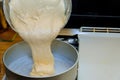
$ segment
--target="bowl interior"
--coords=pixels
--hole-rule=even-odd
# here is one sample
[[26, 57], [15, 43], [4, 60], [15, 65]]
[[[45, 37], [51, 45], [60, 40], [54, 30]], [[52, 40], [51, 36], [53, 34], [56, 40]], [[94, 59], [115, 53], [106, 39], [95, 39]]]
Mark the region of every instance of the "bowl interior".
[[[12, 46], [7, 50], [6, 51], [3, 57], [3, 62], [6, 68], [10, 70], [10, 71], [20, 75], [30, 77], [29, 73], [31, 72], [32, 67], [33, 63], [31, 50], [29, 46], [26, 42], [22, 41], [24, 42], [20, 42], [16, 44], [15, 44]], [[76, 64], [78, 57], [77, 51], [74, 47], [67, 43], [61, 41], [55, 40], [54, 40], [51, 46], [51, 49], [54, 57], [55, 63], [55, 74], [52, 76], [58, 75], [64, 73], [74, 66]]]

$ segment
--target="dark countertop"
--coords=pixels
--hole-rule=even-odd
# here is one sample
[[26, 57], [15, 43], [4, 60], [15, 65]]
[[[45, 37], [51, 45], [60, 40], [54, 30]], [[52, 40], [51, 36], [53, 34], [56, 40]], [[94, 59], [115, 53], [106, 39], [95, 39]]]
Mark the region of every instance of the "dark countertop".
[[2, 6], [2, 2], [0, 0], [0, 9]]

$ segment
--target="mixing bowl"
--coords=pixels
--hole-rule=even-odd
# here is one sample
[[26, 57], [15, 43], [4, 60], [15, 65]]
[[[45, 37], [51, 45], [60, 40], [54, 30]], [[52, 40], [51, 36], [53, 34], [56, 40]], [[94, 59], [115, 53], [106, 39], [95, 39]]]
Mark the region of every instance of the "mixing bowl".
[[[6, 19], [11, 28], [15, 31], [16, 31], [13, 25], [12, 24], [10, 17], [9, 11], [10, 13], [9, 9], [10, 11], [9, 6], [9, 4], [10, 0], [3, 0], [3, 9], [5, 16]], [[65, 15], [67, 19], [66, 18], [66, 22], [64, 26], [63, 27], [66, 25], [70, 17], [72, 9], [72, 4], [71, 0], [64, 0], [65, 6]]]

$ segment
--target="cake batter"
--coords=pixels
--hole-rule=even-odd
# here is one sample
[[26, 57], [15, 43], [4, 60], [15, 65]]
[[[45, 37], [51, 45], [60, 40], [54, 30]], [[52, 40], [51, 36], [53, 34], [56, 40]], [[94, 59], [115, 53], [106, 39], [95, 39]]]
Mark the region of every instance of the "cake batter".
[[54, 74], [54, 58], [51, 51], [51, 44], [52, 42], [56, 37], [60, 31], [64, 26], [66, 22], [65, 9], [65, 7], [64, 0], [11, 0], [9, 4], [10, 8], [10, 18], [13, 25], [15, 29], [19, 34], [30, 46], [32, 50], [32, 55], [34, 63], [33, 66], [32, 70], [30, 74], [32, 76], [46, 76]]

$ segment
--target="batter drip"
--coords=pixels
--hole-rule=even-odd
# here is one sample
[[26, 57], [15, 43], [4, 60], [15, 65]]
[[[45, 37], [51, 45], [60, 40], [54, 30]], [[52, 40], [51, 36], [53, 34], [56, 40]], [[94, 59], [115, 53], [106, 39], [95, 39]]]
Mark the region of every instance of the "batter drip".
[[54, 58], [51, 51], [51, 44], [52, 42], [56, 37], [64, 25], [66, 21], [65, 10], [64, 0], [11, 0], [9, 4], [10, 8], [10, 18], [13, 25], [15, 29], [19, 34], [30, 46], [32, 50], [32, 55], [34, 63], [33, 66], [32, 70], [30, 74], [32, 76], [48, 76], [54, 74]]

